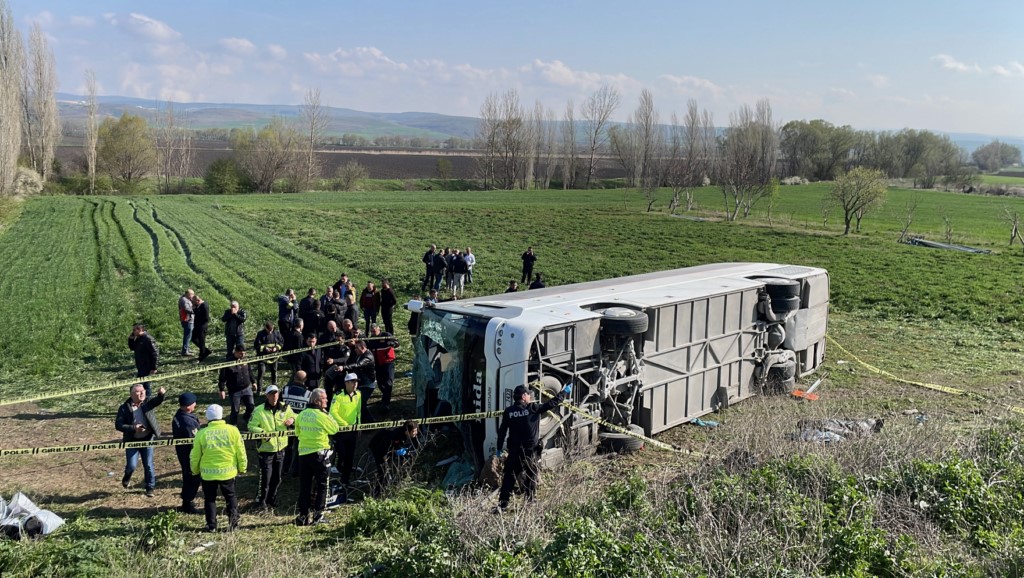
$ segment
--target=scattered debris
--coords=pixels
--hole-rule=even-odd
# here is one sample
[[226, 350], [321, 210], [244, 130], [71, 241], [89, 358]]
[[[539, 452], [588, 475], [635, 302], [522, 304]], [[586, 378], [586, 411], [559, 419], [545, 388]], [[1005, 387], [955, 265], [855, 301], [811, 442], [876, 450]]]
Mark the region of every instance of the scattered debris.
[[696, 418], [689, 422], [700, 427], [706, 427], [713, 428], [719, 426], [719, 422], [712, 420], [703, 420]]
[[824, 443], [836, 443], [848, 439], [866, 437], [879, 432], [884, 424], [884, 419], [870, 418], [854, 420], [848, 419], [830, 419], [816, 420], [800, 420], [797, 425], [798, 432], [790, 435], [790, 440]]
[[41, 509], [23, 494], [19, 492], [14, 495], [9, 503], [0, 498], [0, 534], [9, 538], [18, 540], [27, 537], [36, 537], [49, 535], [63, 525], [65, 521], [51, 511]]
[[822, 384], [822, 383], [826, 376], [822, 376], [815, 381], [806, 391], [798, 389], [793, 391], [791, 394], [794, 398], [803, 399], [811, 401], [815, 401], [819, 399], [819, 396], [813, 392]]
[[976, 254], [990, 254], [992, 250], [982, 249], [961, 245], [931, 241], [918, 237], [911, 237], [906, 243], [911, 245], [932, 248], [965, 252]]
[[916, 409], [908, 409], [903, 411], [902, 410], [902, 415], [910, 416], [911, 415], [916, 415], [920, 413], [920, 411]]
[[204, 551], [215, 544], [215, 542], [205, 542], [194, 548], [188, 553], [193, 554], [197, 554]]
[[452, 463], [458, 460], [460, 456], [456, 455], [439, 461], [435, 464], [435, 467], [441, 467]]

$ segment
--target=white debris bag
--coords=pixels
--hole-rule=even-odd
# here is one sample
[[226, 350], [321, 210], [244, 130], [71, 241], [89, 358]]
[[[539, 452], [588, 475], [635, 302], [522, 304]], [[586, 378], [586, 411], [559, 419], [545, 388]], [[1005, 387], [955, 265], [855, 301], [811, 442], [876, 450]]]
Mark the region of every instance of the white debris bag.
[[45, 536], [55, 531], [65, 523], [63, 519], [50, 511], [41, 509], [37, 506], [26, 496], [19, 492], [14, 495], [10, 502], [6, 502], [0, 496], [0, 534], [15, 539], [21, 539], [27, 537]]

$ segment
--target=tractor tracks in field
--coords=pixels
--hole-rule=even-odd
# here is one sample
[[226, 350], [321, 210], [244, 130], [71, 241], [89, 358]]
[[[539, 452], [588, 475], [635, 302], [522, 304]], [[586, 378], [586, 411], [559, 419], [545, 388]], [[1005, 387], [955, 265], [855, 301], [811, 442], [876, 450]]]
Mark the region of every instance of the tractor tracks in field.
[[230, 300], [231, 291], [225, 287], [203, 269], [195, 264], [192, 256], [192, 252], [187, 242], [182, 234], [175, 228], [159, 217], [155, 207], [150, 204], [151, 215], [155, 223], [164, 228], [167, 234], [172, 235], [176, 239], [184, 257], [185, 263], [194, 274], [206, 281], [206, 283], [225, 299]]
[[86, 319], [90, 334], [99, 341], [94, 331], [98, 324], [97, 314], [98, 308], [98, 298], [99, 286], [102, 280], [102, 272], [104, 265], [104, 257], [102, 251], [102, 242], [100, 236], [101, 202], [87, 200], [85, 210], [90, 211], [90, 219], [92, 227], [93, 249], [94, 254], [93, 263], [95, 270], [86, 292]]
[[110, 213], [110, 217], [117, 230], [121, 240], [124, 245], [131, 264], [133, 274], [137, 275], [140, 271], [140, 266], [138, 258], [131, 244], [128, 239], [123, 225], [118, 217], [116, 212], [117, 206], [115, 202], [110, 202], [111, 208]]
[[133, 210], [133, 218], [147, 233], [150, 236], [153, 249], [153, 266], [158, 276], [164, 284], [173, 289], [174, 285], [169, 280], [160, 262], [160, 245], [158, 237], [155, 231], [146, 223], [138, 215], [139, 207], [133, 203], [129, 203]]
[[[274, 247], [273, 244], [264, 240], [258, 235], [253, 235], [249, 239], [263, 248], [297, 264], [304, 269], [316, 271], [323, 265], [311, 261], [307, 256], [302, 253], [302, 247], [278, 235], [275, 235], [282, 247]], [[241, 225], [237, 222], [232, 222], [235, 218], [209, 212], [210, 218], [220, 223], [229, 229], [237, 231], [241, 230]]]

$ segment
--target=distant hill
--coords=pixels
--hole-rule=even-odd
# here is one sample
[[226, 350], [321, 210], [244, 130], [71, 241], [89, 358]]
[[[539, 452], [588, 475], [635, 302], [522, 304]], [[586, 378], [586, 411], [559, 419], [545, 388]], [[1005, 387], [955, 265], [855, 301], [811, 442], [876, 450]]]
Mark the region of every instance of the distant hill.
[[[327, 134], [333, 136], [351, 133], [368, 138], [383, 136], [420, 137], [442, 140], [452, 137], [467, 139], [474, 137], [478, 119], [424, 112], [376, 113], [333, 107], [325, 107], [329, 115]], [[266, 105], [239, 103], [174, 103], [175, 108], [188, 114], [192, 126], [196, 128], [231, 128], [266, 125], [274, 116], [294, 118], [301, 116], [301, 107], [296, 105]], [[115, 96], [99, 96], [97, 100], [100, 116], [120, 116], [124, 111], [151, 118], [155, 116], [158, 103], [153, 100]], [[62, 118], [73, 123], [83, 122], [86, 114], [84, 97], [65, 93], [57, 93], [58, 105]]]
[[[335, 107], [325, 107], [329, 113], [328, 136], [338, 136], [349, 132], [371, 139], [378, 136], [420, 137], [441, 140], [453, 137], [472, 140], [479, 119], [473, 117], [453, 116], [427, 112], [375, 113]], [[189, 114], [192, 126], [196, 128], [227, 128], [263, 126], [275, 116], [286, 118], [297, 118], [301, 113], [301, 105], [268, 105], [237, 103], [174, 103], [176, 108]], [[101, 96], [97, 98], [101, 116], [120, 116], [124, 111], [151, 117], [155, 114], [158, 103], [154, 100], [117, 96]], [[996, 139], [1024, 149], [1024, 138], [1012, 137], [1001, 137], [972, 133], [945, 133], [934, 131], [948, 136], [969, 154], [975, 149]], [[63, 119], [77, 123], [85, 118], [84, 96], [63, 93], [57, 93], [58, 105]]]

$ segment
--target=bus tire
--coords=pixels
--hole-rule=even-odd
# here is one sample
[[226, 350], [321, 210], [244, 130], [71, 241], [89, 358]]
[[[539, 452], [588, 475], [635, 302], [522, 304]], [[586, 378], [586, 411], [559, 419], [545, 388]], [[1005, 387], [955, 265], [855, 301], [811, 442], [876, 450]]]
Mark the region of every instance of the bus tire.
[[645, 333], [648, 329], [649, 321], [648, 317], [644, 312], [633, 309], [621, 307], [612, 307], [597, 311], [602, 315], [601, 324], [601, 331], [607, 334], [629, 336]]
[[[602, 446], [607, 450], [619, 453], [629, 453], [637, 451], [643, 448], [644, 444], [644, 440], [623, 433], [615, 432], [601, 432], [598, 434]], [[639, 435], [644, 436], [645, 432], [641, 426], [633, 424], [626, 428]]]

